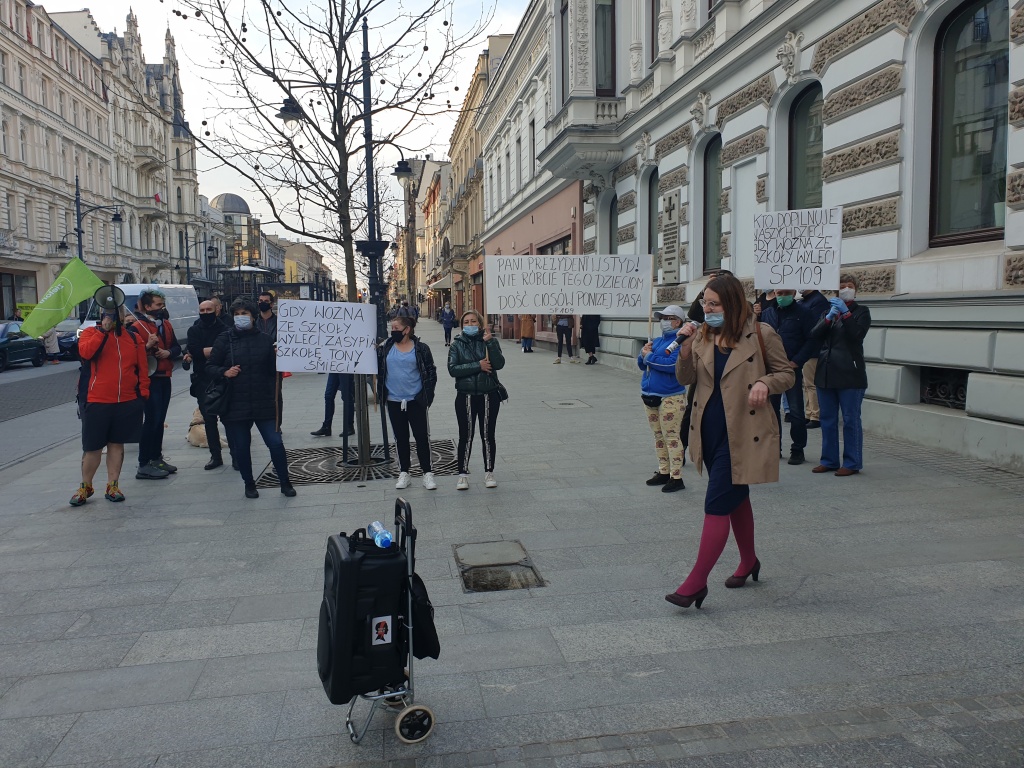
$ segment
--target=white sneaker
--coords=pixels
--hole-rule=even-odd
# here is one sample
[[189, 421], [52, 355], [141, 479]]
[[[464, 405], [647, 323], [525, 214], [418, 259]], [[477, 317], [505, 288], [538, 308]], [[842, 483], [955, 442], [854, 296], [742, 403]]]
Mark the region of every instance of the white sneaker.
[[469, 490], [469, 483], [467, 475], [460, 475], [457, 484], [456, 489], [460, 491]]
[[409, 472], [401, 472], [398, 478], [396, 485], [396, 489], [404, 489], [408, 488], [411, 482], [411, 478]]
[[578, 364], [581, 362], [580, 361], [579, 357], [572, 357], [574, 358], [570, 358], [570, 362], [574, 364]]
[[561, 364], [561, 361], [562, 363], [560, 356], [553, 361], [553, 364]]
[[423, 480], [423, 487], [428, 490], [437, 490], [437, 485], [434, 476], [433, 472], [424, 473]]
[[489, 472], [485, 474], [485, 488], [496, 488], [498, 484], [494, 476], [493, 472]]

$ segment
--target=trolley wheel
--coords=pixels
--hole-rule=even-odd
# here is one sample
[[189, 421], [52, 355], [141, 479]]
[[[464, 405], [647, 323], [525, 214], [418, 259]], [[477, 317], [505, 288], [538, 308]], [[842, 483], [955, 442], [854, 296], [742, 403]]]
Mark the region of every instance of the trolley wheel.
[[410, 744], [417, 743], [428, 737], [433, 727], [435, 719], [434, 714], [430, 708], [422, 705], [412, 705], [399, 712], [395, 724], [395, 730], [398, 737], [402, 742]]

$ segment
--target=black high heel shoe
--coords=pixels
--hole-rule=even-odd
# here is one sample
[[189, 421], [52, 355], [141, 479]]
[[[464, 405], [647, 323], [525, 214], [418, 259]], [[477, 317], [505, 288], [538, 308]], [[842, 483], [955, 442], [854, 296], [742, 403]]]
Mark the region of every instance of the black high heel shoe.
[[761, 565], [757, 558], [753, 567], [747, 575], [741, 577], [733, 575], [727, 578], [724, 585], [728, 588], [739, 588], [744, 586], [748, 577], [752, 577], [754, 582], [758, 582], [758, 577]]
[[680, 607], [685, 608], [695, 603], [696, 608], [700, 609], [704, 600], [708, 594], [708, 588], [706, 585], [703, 589], [689, 596], [676, 593], [672, 593], [665, 596], [666, 601]]

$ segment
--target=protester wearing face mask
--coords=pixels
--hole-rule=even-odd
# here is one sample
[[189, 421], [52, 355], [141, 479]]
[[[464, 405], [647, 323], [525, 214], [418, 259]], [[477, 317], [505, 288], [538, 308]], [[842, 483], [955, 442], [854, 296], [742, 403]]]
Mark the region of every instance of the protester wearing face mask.
[[259, 313], [255, 320], [256, 327], [260, 332], [269, 335], [276, 343], [277, 339], [277, 322], [278, 318], [274, 310], [274, 295], [269, 292], [265, 291], [259, 294], [257, 306]]
[[182, 352], [168, 315], [164, 293], [156, 289], [147, 289], [141, 293], [137, 305], [136, 321], [132, 327], [145, 342], [149, 366], [150, 394], [145, 403], [143, 428], [139, 443], [138, 468], [135, 479], [162, 479], [177, 471], [177, 467], [165, 461], [162, 454], [164, 427], [171, 396], [171, 378], [175, 360], [181, 358]]
[[445, 347], [451, 347], [452, 332], [456, 319], [454, 311], [451, 307], [450, 303], [446, 302], [440, 314], [440, 321], [443, 327], [445, 336]]
[[685, 461], [685, 450], [680, 433], [686, 404], [686, 387], [677, 381], [675, 373], [679, 344], [675, 344], [678, 330], [686, 321], [686, 312], [678, 305], [670, 305], [653, 315], [660, 326], [661, 335], [645, 344], [637, 358], [638, 367], [643, 371], [641, 382], [641, 397], [646, 410], [648, 422], [654, 435], [658, 464], [657, 472], [645, 483], [649, 486], [662, 486], [662, 493], [670, 493], [686, 488], [681, 474]]
[[411, 482], [410, 472], [411, 464], [410, 430], [416, 442], [417, 455], [423, 475], [423, 488], [434, 491], [437, 487], [432, 470], [428, 418], [428, 410], [434, 399], [437, 378], [436, 369], [429, 347], [414, 335], [417, 318], [401, 316], [392, 319], [390, 337], [378, 350], [378, 384], [380, 401], [385, 402], [395, 438], [400, 468], [396, 489], [407, 489]]
[[208, 363], [211, 380], [225, 378], [232, 381], [227, 410], [222, 416], [233, 456], [245, 485], [245, 497], [254, 499], [259, 497], [253, 473], [251, 454], [251, 429], [255, 425], [268, 449], [284, 495], [292, 498], [296, 493], [290, 482], [285, 449], [281, 435], [277, 429], [275, 392], [277, 379], [275, 346], [270, 336], [259, 331], [256, 326], [257, 307], [247, 298], [238, 298], [232, 303], [231, 310], [234, 326], [232, 330], [219, 336], [214, 343]]
[[[861, 408], [867, 385], [866, 371], [864, 362], [863, 341], [871, 326], [870, 310], [856, 302], [857, 280], [853, 275], [845, 274], [840, 277], [839, 296], [829, 300], [830, 309], [812, 330], [811, 336], [816, 348], [820, 349], [815, 380], [819, 405], [822, 436], [822, 451], [820, 464], [813, 469], [814, 473], [834, 472], [835, 476], [844, 477], [859, 473], [863, 467], [863, 431], [861, 419]], [[839, 442], [839, 413], [841, 409], [843, 422], [843, 453], [840, 461]]]
[[697, 560], [686, 580], [666, 600], [680, 607], [700, 606], [708, 593], [707, 578], [723, 552], [732, 528], [741, 557], [737, 570], [725, 582], [727, 588], [743, 587], [750, 575], [756, 582], [761, 568], [754, 545], [754, 524], [748, 485], [779, 481], [779, 425], [769, 405], [769, 396], [790, 389], [796, 379], [780, 339], [772, 328], [756, 322], [740, 281], [730, 275], [722, 275], [708, 282], [704, 292], [705, 323], [699, 330], [689, 323], [682, 327], [676, 374], [680, 383], [694, 388], [690, 446], [691, 457], [698, 469], [707, 468], [708, 476], [704, 521]]
[[459, 475], [457, 490], [469, 490], [468, 468], [476, 426], [479, 422], [485, 464], [485, 487], [494, 488], [498, 486], [494, 474], [496, 450], [495, 431], [500, 402], [499, 385], [496, 373], [504, 367], [505, 362], [499, 341], [493, 337], [479, 312], [469, 309], [461, 318], [462, 333], [456, 337], [449, 351], [448, 372], [455, 380], [456, 396], [455, 407], [459, 430], [458, 463]]
[[199, 316], [195, 323], [188, 329], [187, 342], [187, 352], [183, 358], [192, 364], [192, 381], [190, 392], [197, 401], [197, 405], [203, 418], [206, 437], [211, 457], [210, 461], [204, 466], [204, 470], [212, 470], [223, 465], [218, 417], [206, 410], [206, 393], [210, 380], [207, 362], [212, 352], [214, 343], [221, 334], [226, 332], [216, 313], [216, 308], [212, 299], [199, 303]]

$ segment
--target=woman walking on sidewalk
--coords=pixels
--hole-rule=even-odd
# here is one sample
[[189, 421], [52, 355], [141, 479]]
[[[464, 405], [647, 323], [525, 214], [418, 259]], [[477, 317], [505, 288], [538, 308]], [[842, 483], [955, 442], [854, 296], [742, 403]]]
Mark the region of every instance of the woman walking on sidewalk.
[[739, 280], [728, 274], [711, 279], [704, 291], [705, 324], [699, 329], [687, 322], [678, 333], [682, 336], [676, 372], [680, 384], [695, 385], [690, 442], [691, 457], [700, 472], [702, 461], [708, 470], [708, 487], [705, 502], [705, 514], [697, 561], [682, 586], [664, 599], [681, 607], [700, 606], [708, 593], [707, 579], [726, 546], [731, 525], [742, 560], [725, 585], [731, 588], [743, 586], [750, 575], [756, 581], [761, 567], [754, 546], [754, 523], [747, 485], [779, 481], [779, 426], [769, 403], [769, 395], [782, 393], [794, 385], [795, 377], [776, 331], [755, 321]]
[[391, 336], [378, 350], [378, 383], [381, 402], [385, 402], [395, 438], [400, 467], [396, 489], [405, 489], [410, 485], [411, 449], [409, 436], [411, 431], [416, 442], [417, 455], [423, 475], [423, 486], [428, 490], [435, 490], [437, 486], [432, 472], [429, 433], [428, 410], [434, 399], [437, 377], [430, 348], [413, 334], [417, 321], [415, 317], [400, 316], [391, 320]]
[[449, 352], [448, 371], [454, 379], [457, 393], [455, 407], [459, 430], [458, 461], [459, 477], [456, 490], [469, 490], [468, 467], [476, 423], [479, 422], [484, 454], [485, 473], [485, 488], [498, 487], [494, 473], [496, 445], [495, 428], [500, 405], [499, 384], [495, 372], [502, 369], [505, 363], [499, 342], [485, 325], [483, 317], [476, 310], [469, 310], [461, 317], [462, 333], [453, 342]]

